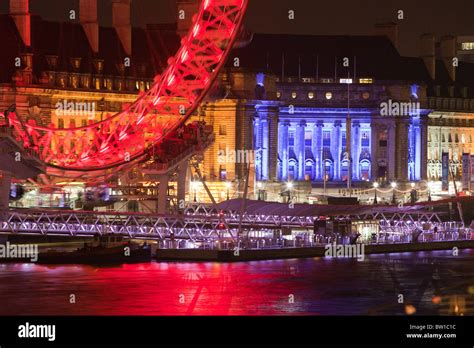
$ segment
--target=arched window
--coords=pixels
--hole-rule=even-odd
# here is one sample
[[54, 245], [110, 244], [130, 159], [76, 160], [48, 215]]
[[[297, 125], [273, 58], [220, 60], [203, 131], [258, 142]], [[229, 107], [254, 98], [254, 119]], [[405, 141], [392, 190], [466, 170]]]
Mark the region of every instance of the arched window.
[[348, 180], [349, 170], [348, 166], [349, 162], [347, 159], [343, 159], [341, 162], [341, 178], [343, 181], [347, 181]]
[[315, 171], [314, 173], [315, 166], [313, 161], [311, 160], [307, 160], [305, 164], [305, 180], [308, 181], [313, 181], [315, 176]]
[[360, 167], [359, 165], [360, 171], [360, 178], [362, 181], [366, 181], [370, 180], [370, 176], [371, 164], [369, 160], [365, 159], [360, 162]]
[[327, 159], [324, 163], [324, 172], [327, 181], [332, 181], [334, 172], [333, 163], [332, 161]]

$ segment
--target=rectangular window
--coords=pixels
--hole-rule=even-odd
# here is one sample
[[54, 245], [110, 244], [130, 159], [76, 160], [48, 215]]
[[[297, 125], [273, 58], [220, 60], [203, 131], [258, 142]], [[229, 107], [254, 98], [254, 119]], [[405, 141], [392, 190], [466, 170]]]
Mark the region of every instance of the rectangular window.
[[370, 146], [370, 142], [369, 133], [367, 132], [362, 132], [362, 144], [360, 144], [364, 147], [368, 147]]
[[346, 146], [346, 133], [344, 130], [342, 133], [342, 147], [345, 148]]
[[349, 78], [341, 78], [340, 81], [341, 84], [352, 84], [353, 82], [353, 80]]
[[289, 132], [289, 137], [288, 142], [289, 146], [294, 146], [295, 139], [294, 138], [294, 132], [292, 131]]
[[219, 135], [227, 135], [226, 129], [226, 125], [220, 125], [219, 128]]
[[227, 172], [225, 166], [220, 166], [219, 173], [220, 180], [223, 181], [227, 180]]
[[387, 131], [383, 131], [379, 133], [379, 147], [386, 147], [387, 145], [388, 134]]
[[311, 147], [312, 145], [312, 132], [310, 131], [306, 131], [305, 134], [305, 146], [307, 147]]
[[371, 78], [361, 78], [360, 80], [359, 78], [359, 83], [362, 84], [371, 84], [373, 83], [373, 79]]
[[329, 147], [331, 144], [330, 131], [323, 131], [323, 146], [325, 147]]
[[462, 50], [474, 50], [474, 42], [463, 42], [462, 45]]

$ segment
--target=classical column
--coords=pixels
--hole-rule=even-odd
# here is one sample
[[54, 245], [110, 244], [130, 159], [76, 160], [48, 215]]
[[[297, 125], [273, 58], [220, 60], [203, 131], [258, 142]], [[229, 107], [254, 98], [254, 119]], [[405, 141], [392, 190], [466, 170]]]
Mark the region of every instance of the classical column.
[[396, 127], [394, 122], [393, 119], [387, 127], [388, 137], [387, 155], [388, 167], [388, 180], [391, 181], [395, 180], [396, 176], [395, 168], [396, 168], [395, 161], [396, 163]]
[[297, 177], [298, 180], [304, 180], [305, 158], [305, 135], [306, 121], [302, 119], [297, 127], [295, 139], [295, 150], [297, 158], [297, 166], [298, 170]]
[[421, 119], [420, 117], [420, 121], [421, 151], [420, 157], [421, 167], [421, 173], [420, 180], [427, 180], [428, 177], [427, 172], [427, 165], [428, 161], [427, 157], [428, 151], [428, 118], [427, 116], [423, 117], [423, 115]]
[[268, 180], [277, 180], [277, 173], [278, 151], [278, 129], [279, 107], [274, 107], [269, 109], [268, 114], [268, 137], [269, 141], [268, 146]]
[[378, 173], [378, 157], [379, 135], [379, 125], [373, 122], [371, 124], [371, 180], [374, 181], [377, 179]]
[[312, 152], [315, 159], [315, 180], [321, 180], [323, 176], [322, 166], [323, 162], [322, 153], [322, 130], [324, 125], [323, 121], [317, 121], [314, 125], [313, 131], [312, 142]]
[[421, 143], [422, 139], [421, 132], [421, 128], [419, 124], [414, 124], [413, 126], [414, 138], [414, 162], [415, 170], [414, 177], [415, 175], [415, 180], [420, 180], [421, 176], [421, 168], [422, 164], [421, 159], [422, 144]]
[[339, 181], [340, 177], [340, 162], [342, 150], [341, 147], [342, 143], [341, 134], [341, 128], [342, 126], [341, 121], [335, 121], [333, 126], [331, 142], [331, 151], [334, 162], [333, 164], [334, 172], [334, 179]]
[[290, 121], [284, 121], [280, 122], [279, 143], [278, 141], [279, 147], [279, 156], [281, 160], [281, 171], [280, 180], [287, 180], [288, 176], [288, 162], [289, 158], [288, 149], [288, 140]]
[[359, 162], [361, 150], [361, 140], [360, 121], [353, 121], [352, 128], [352, 151], [351, 158], [352, 156], [352, 180], [360, 180], [360, 162]]
[[408, 134], [408, 129], [409, 125], [407, 119], [398, 118], [396, 121], [396, 135], [395, 164], [395, 171], [396, 179], [400, 181], [408, 181], [408, 141], [409, 143]]
[[254, 118], [253, 125], [253, 130], [254, 128], [253, 134], [254, 142], [253, 147], [255, 155], [255, 172], [256, 180], [262, 180], [262, 159], [263, 155], [262, 140], [262, 122], [263, 124], [262, 116], [258, 115], [260, 116]]
[[262, 119], [260, 127], [261, 127], [262, 142], [261, 143], [261, 180], [269, 180], [269, 119]]

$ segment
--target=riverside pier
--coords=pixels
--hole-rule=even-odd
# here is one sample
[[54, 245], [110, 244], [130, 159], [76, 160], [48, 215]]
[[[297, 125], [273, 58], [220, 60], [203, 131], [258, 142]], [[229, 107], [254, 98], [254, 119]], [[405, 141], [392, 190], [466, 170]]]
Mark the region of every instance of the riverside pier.
[[325, 246], [329, 244], [365, 244], [365, 254], [415, 251], [470, 248], [474, 247], [473, 228], [458, 219], [450, 208], [458, 204], [469, 206], [474, 201], [470, 196], [455, 199], [398, 206], [345, 206], [296, 204], [290, 209], [287, 204], [246, 200], [246, 210], [241, 216], [238, 212], [243, 200], [230, 200], [214, 206], [198, 204], [190, 204], [182, 214], [153, 214], [131, 213], [14, 209], [9, 211], [6, 219], [0, 223], [0, 233], [9, 238], [51, 242], [57, 239], [63, 241], [84, 241], [95, 236], [119, 236], [126, 239], [151, 243], [157, 260], [196, 260], [237, 261], [324, 256]]

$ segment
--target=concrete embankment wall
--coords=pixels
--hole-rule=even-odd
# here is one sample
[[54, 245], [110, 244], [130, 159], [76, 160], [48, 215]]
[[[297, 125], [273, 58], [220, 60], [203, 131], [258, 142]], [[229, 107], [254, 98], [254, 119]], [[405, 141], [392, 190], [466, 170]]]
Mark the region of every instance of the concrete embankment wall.
[[[298, 258], [319, 257], [323, 257], [325, 253], [325, 249], [322, 245], [317, 247], [297, 248], [265, 249], [257, 250], [239, 250], [238, 256], [234, 250], [215, 250], [193, 249], [158, 249], [156, 252], [156, 259], [161, 260], [192, 261], [215, 261], [226, 262], [260, 260]], [[456, 248], [460, 249], [467, 248], [474, 248], [474, 240], [468, 241], [452, 241], [442, 242], [420, 243], [387, 244], [365, 245], [365, 254], [388, 253], [441, 250], [446, 250]]]

